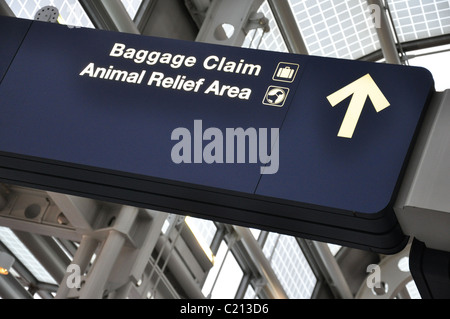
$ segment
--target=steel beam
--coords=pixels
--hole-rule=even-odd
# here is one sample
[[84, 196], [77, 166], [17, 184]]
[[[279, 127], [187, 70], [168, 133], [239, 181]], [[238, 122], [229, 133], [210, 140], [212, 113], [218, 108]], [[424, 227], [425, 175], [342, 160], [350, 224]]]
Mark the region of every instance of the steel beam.
[[99, 255], [96, 260], [93, 267], [90, 271], [85, 284], [82, 288], [80, 295], [80, 299], [101, 299], [104, 293], [106, 284], [109, 276], [114, 267], [116, 261], [126, 241], [124, 235], [114, 230], [111, 230], [106, 241], [104, 242]]
[[95, 26], [95, 27], [99, 29], [123, 32], [125, 33], [140, 34], [139, 31], [120, 0], [79, 0], [80, 3]]
[[0, 15], [6, 16], [15, 17], [15, 15], [9, 6], [6, 2], [5, 0], [0, 0]]
[[102, 298], [105, 292], [107, 282], [110, 275], [116, 265], [116, 262], [126, 242], [127, 238], [138, 214], [138, 208], [126, 206], [123, 206], [112, 229], [108, 230], [108, 234], [106, 240], [103, 242], [95, 261], [86, 278], [85, 284], [81, 287], [80, 294], [80, 299], [98, 299]]
[[199, 12], [206, 12], [209, 7], [211, 3], [211, 1], [209, 0], [185, 0], [185, 2], [189, 2], [189, 1], [193, 3]]
[[345, 299], [353, 299], [354, 297], [344, 276], [335, 258], [332, 254], [327, 244], [322, 242], [312, 241], [311, 240], [311, 244], [315, 252], [316, 256], [321, 262], [325, 268], [324, 273], [330, 278], [329, 283], [331, 289], [336, 293], [338, 298]]
[[308, 55], [308, 51], [291, 8], [287, 0], [268, 0], [268, 3], [271, 9], [279, 28], [289, 52], [293, 53], [300, 54]]
[[[6, 205], [0, 211], [0, 225], [14, 230], [31, 233], [68, 239], [76, 241], [80, 239], [80, 235], [76, 233], [75, 229], [64, 219], [60, 209], [49, 199], [46, 192], [14, 186], [5, 186], [5, 193]], [[26, 214], [30, 207], [34, 209], [35, 214]]]
[[[167, 267], [173, 275], [177, 281], [183, 288], [186, 293], [188, 298], [197, 299], [203, 299], [205, 298], [200, 288], [199, 283], [195, 281], [190, 271], [185, 262], [179, 254], [174, 250], [170, 251], [171, 245], [166, 239], [166, 237], [161, 236], [158, 240], [156, 247], [157, 251], [162, 252], [162, 259], [165, 260], [170, 257], [170, 261], [167, 265]], [[153, 278], [149, 278], [150, 280], [154, 280]], [[158, 267], [156, 264], [154, 267]], [[158, 274], [155, 271], [154, 274]]]
[[88, 232], [93, 230], [93, 224], [99, 212], [99, 203], [91, 199], [79, 197], [52, 192], [47, 192], [48, 195], [55, 203], [64, 214], [70, 224], [79, 232], [86, 231]]
[[[81, 276], [86, 272], [92, 258], [99, 244], [97, 240], [90, 236], [84, 235], [81, 240], [80, 244], [76, 252], [72, 261], [72, 265], [78, 265], [80, 269]], [[70, 275], [71, 277], [71, 272], [66, 272], [64, 277], [61, 281], [55, 299], [67, 299], [69, 295], [71, 287], [68, 287], [68, 280]]]
[[406, 284], [412, 280], [411, 272], [407, 271], [402, 271], [398, 266], [401, 259], [408, 256], [410, 251], [410, 245], [408, 245], [400, 253], [393, 255], [385, 256], [377, 266], [379, 267], [370, 273], [362, 284], [358, 292], [355, 297], [357, 299], [392, 299], [404, 291]]
[[15, 234], [24, 244], [55, 280], [56, 282], [60, 282], [63, 278], [67, 267], [70, 263], [70, 261], [60, 248], [55, 242], [52, 242], [50, 238], [39, 235], [24, 232], [14, 231]]
[[387, 63], [396, 64], [401, 64], [400, 58], [397, 49], [392, 30], [386, 13], [384, 4], [383, 4], [382, 0], [367, 0], [369, 6], [373, 6], [378, 10], [380, 14], [376, 17], [380, 19], [375, 25], [376, 30], [380, 43], [383, 54]]
[[265, 280], [266, 284], [266, 289], [268, 292], [270, 297], [276, 299], [286, 299], [288, 298], [284, 290], [270, 263], [267, 259], [258, 243], [255, 239], [251, 233], [249, 229], [243, 227], [237, 226], [233, 226], [234, 230], [237, 234], [239, 239], [242, 243], [246, 249], [257, 268], [261, 277]]
[[13, 275], [10, 274], [6, 276], [0, 274], [0, 297], [4, 299], [34, 299], [31, 295], [18, 281]]
[[201, 27], [205, 18], [208, 9], [210, 5], [210, 0], [184, 0], [184, 2], [193, 19], [197, 25], [197, 26]]
[[[402, 47], [405, 52], [431, 48], [450, 44], [450, 34], [443, 34], [437, 36], [415, 40], [402, 43]], [[383, 54], [381, 49], [370, 53], [358, 59], [363, 61], [376, 62], [383, 58]], [[413, 58], [416, 56], [407, 54], [408, 58]]]
[[146, 0], [143, 4], [136, 16], [135, 20], [139, 30], [144, 35], [194, 41], [198, 33], [199, 28], [189, 14], [189, 12], [183, 1], [175, 0]]
[[[234, 46], [241, 46], [246, 36], [246, 32], [251, 16], [257, 12], [264, 0], [251, 0], [247, 1], [237, 0], [213, 0], [209, 8], [205, 19], [197, 37], [196, 41], [201, 42], [211, 43]], [[228, 35], [224, 27], [224, 25], [232, 26], [233, 30], [230, 29]]]
[[[125, 258], [129, 261], [128, 265], [120, 266], [120, 272], [125, 272], [124, 276], [127, 283], [112, 294], [112, 298], [124, 299], [129, 298], [132, 291], [137, 286], [141, 286], [142, 284], [138, 285], [145, 275], [145, 270], [149, 265], [152, 253], [154, 250], [161, 233], [161, 229], [167, 217], [167, 214], [149, 210], [145, 211], [152, 217], [148, 227], [144, 227], [137, 232], [139, 232], [138, 236], [145, 237], [141, 246], [135, 248], [137, 249], [130, 254], [124, 254], [119, 257]], [[139, 220], [138, 223], [143, 224]], [[144, 298], [146, 297], [142, 296], [140, 297]]]

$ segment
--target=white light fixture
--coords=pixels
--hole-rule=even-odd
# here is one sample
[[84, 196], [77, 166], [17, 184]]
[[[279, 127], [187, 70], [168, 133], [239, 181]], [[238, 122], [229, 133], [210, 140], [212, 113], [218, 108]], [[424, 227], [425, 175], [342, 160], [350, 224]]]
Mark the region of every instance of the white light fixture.
[[4, 252], [0, 252], [0, 275], [8, 275], [9, 273], [9, 271], [13, 264], [15, 260], [12, 256]]

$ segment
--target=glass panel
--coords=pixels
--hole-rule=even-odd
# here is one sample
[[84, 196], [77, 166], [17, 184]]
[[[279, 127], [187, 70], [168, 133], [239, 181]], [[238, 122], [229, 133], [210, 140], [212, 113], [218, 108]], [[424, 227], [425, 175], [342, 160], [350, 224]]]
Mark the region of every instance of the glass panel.
[[121, 0], [123, 4], [131, 18], [132, 19], [134, 19], [138, 10], [142, 3], [142, 0]]
[[204, 220], [190, 217], [189, 216], [185, 218], [185, 221], [191, 231], [194, 235], [197, 241], [211, 262], [214, 262], [214, 257], [212, 252], [210, 248], [211, 244], [217, 229], [213, 222], [208, 220]]
[[304, 1], [296, 0], [289, 0], [290, 4], [307, 47], [310, 54], [314, 55], [353, 59], [359, 58], [380, 48], [376, 30], [372, 22], [367, 2], [366, 1], [354, 0], [343, 1], [337, 0], [322, 0], [318, 1], [308, 0]]
[[94, 27], [86, 13], [77, 0], [5, 0], [17, 17], [34, 20], [34, 17], [38, 10], [46, 6], [55, 6], [59, 11], [64, 23], [68, 25], [74, 26], [94, 28]]
[[266, 0], [257, 11], [263, 13], [265, 17], [269, 20], [270, 31], [264, 35], [261, 29], [253, 30], [249, 32], [243, 43], [243, 47], [248, 48], [257, 48], [265, 50], [284, 52], [288, 51], [283, 38], [269, 6]]
[[214, 299], [234, 299], [243, 276], [243, 272], [233, 255], [228, 249], [227, 244], [223, 241], [222, 241], [213, 266], [209, 273], [202, 290], [203, 294], [207, 297]]
[[317, 280], [307, 260], [303, 254], [295, 238], [290, 236], [275, 234], [277, 233], [271, 233], [268, 237], [266, 243], [263, 248], [263, 252], [270, 261], [275, 273], [279, 279], [288, 297], [294, 299], [302, 299], [311, 298], [312, 293], [316, 284]]
[[450, 4], [448, 0], [429, 0], [425, 1], [419, 0], [393, 0], [389, 1], [389, 6], [397, 33], [401, 42], [403, 42], [450, 33]]
[[205, 243], [209, 246], [211, 245], [212, 241], [217, 230], [217, 229], [213, 222], [209, 220], [200, 219], [191, 217], [186, 217], [186, 222], [191, 230], [197, 238]]
[[0, 227], [0, 236], [1, 240], [6, 247], [14, 254], [14, 257], [18, 259], [39, 281], [47, 283], [56, 284], [56, 282], [45, 269], [19, 239], [14, 234], [10, 229], [4, 227]]

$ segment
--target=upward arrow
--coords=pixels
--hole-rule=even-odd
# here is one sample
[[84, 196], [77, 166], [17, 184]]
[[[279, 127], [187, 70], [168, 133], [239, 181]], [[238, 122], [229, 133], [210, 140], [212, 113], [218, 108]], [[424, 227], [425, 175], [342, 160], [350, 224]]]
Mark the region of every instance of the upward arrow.
[[353, 95], [338, 134], [339, 137], [352, 138], [354, 132], [367, 99], [368, 97], [370, 99], [376, 111], [379, 112], [390, 106], [390, 104], [370, 75], [371, 74], [366, 74], [366, 75], [353, 82], [332, 94], [327, 97], [328, 100], [333, 107], [341, 102], [351, 95]]

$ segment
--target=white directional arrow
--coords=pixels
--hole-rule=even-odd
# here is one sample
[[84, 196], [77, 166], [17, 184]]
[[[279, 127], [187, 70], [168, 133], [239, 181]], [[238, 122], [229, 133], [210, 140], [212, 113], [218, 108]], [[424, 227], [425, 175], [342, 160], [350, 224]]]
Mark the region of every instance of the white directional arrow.
[[367, 99], [368, 97], [370, 99], [376, 111], [379, 112], [390, 106], [390, 104], [370, 75], [371, 74], [367, 74], [362, 77], [327, 97], [328, 100], [333, 107], [341, 102], [351, 95], [353, 95], [338, 134], [339, 137], [352, 138], [354, 132]]

